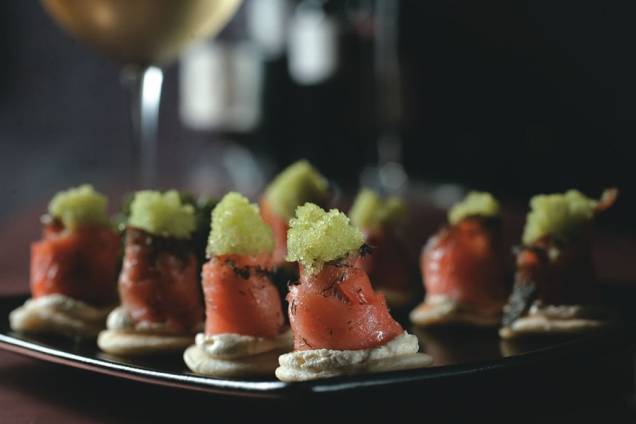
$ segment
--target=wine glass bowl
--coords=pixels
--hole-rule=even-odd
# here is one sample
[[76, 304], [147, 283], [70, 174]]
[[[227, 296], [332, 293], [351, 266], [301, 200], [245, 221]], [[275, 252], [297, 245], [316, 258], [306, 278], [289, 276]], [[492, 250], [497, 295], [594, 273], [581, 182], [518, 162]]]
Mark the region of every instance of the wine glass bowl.
[[98, 50], [123, 66], [122, 81], [129, 94], [132, 142], [131, 149], [134, 185], [146, 187], [156, 185], [157, 130], [163, 74], [159, 66], [173, 61], [188, 44], [216, 34], [229, 21], [239, 7], [241, 0], [41, 0], [44, 7], [60, 26], [75, 37]]
[[174, 60], [187, 44], [215, 34], [228, 22], [240, 4], [241, 0], [42, 0], [44, 7], [58, 24], [72, 35], [95, 48], [121, 64], [144, 66], [165, 64]]

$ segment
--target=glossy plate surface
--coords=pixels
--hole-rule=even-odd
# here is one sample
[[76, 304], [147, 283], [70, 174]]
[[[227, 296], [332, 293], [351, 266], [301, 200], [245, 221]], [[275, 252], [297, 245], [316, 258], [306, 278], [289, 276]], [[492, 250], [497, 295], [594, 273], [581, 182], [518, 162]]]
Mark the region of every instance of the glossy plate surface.
[[[491, 389], [502, 388], [508, 380], [525, 379], [528, 387], [539, 386], [548, 382], [570, 380], [571, 376], [585, 369], [589, 379], [619, 377], [630, 367], [628, 363], [618, 366], [618, 362], [631, 359], [633, 327], [621, 327], [604, 333], [566, 338], [549, 337], [512, 343], [501, 341], [495, 330], [477, 330], [454, 328], [431, 331], [412, 330], [420, 339], [422, 349], [434, 358], [434, 366], [424, 369], [338, 378], [291, 384], [280, 382], [274, 379], [258, 380], [220, 379], [197, 376], [188, 371], [180, 356], [145, 359], [118, 358], [100, 352], [94, 343], [74, 341], [55, 337], [38, 337], [15, 333], [10, 330], [8, 322], [9, 312], [24, 302], [28, 296], [0, 297], [0, 348], [43, 360], [147, 383], [235, 396], [278, 398], [300, 398], [380, 391], [409, 388], [420, 393], [442, 393], [447, 385], [458, 383], [465, 388], [487, 383]], [[589, 375], [590, 364], [599, 372], [598, 376]]]

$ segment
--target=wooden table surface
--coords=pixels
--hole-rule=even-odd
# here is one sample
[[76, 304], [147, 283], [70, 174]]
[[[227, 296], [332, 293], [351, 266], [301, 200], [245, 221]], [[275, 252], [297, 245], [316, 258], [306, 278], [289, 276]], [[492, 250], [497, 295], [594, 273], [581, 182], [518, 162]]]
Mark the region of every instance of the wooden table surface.
[[[271, 401], [236, 399], [160, 387], [116, 378], [43, 362], [0, 351], [0, 423], [162, 422], [183, 421], [221, 422], [275, 418], [279, 421], [284, 418], [297, 421], [297, 414], [309, 415], [303, 419], [317, 416], [318, 412], [330, 414], [328, 406], [316, 405], [315, 411], [297, 410], [292, 404]], [[25, 292], [27, 288], [28, 242], [38, 237], [39, 229], [32, 224], [37, 221], [37, 214], [33, 213], [14, 217], [0, 226], [0, 296]], [[524, 416], [532, 421], [539, 416], [545, 422], [593, 421], [598, 422], [636, 422], [636, 409], [632, 395], [625, 398], [581, 405], [573, 409], [541, 411], [535, 404], [532, 414]], [[597, 260], [604, 275], [614, 279], [636, 281], [635, 269], [630, 262], [636, 241], [614, 235], [602, 235], [599, 240], [602, 245]], [[352, 409], [332, 412], [339, 417], [353, 413], [355, 417], [382, 417], [375, 405], [353, 405]], [[400, 405], [400, 398], [390, 398], [385, 405], [386, 419], [391, 419], [390, 411], [412, 409], [417, 405]], [[421, 231], [429, 232], [438, 224], [434, 222]]]

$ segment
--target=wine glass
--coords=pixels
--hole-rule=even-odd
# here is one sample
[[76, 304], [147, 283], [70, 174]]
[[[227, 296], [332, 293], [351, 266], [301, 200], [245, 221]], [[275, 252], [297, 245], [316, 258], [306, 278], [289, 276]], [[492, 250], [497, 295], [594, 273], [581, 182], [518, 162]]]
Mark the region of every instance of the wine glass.
[[163, 75], [160, 66], [174, 61], [186, 45], [217, 33], [231, 19], [242, 0], [41, 0], [44, 7], [59, 25], [74, 36], [105, 54], [122, 66], [122, 81], [129, 93], [130, 101], [133, 163], [137, 168], [137, 185], [152, 186], [156, 178], [157, 125]]

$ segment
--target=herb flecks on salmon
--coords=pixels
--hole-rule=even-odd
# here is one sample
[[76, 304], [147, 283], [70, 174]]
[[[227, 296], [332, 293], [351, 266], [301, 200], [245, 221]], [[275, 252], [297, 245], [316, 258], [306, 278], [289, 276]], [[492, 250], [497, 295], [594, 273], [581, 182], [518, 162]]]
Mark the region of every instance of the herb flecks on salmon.
[[288, 259], [300, 261], [300, 284], [290, 285], [288, 297], [290, 321], [294, 337], [294, 350], [325, 349], [349, 350], [373, 348], [383, 345], [403, 333], [403, 329], [390, 315], [383, 295], [375, 292], [365, 271], [354, 264], [363, 242], [362, 233], [350, 224], [346, 215], [334, 209], [328, 212], [311, 203], [297, 209], [296, 218], [292, 219], [288, 239], [289, 252]]

